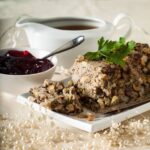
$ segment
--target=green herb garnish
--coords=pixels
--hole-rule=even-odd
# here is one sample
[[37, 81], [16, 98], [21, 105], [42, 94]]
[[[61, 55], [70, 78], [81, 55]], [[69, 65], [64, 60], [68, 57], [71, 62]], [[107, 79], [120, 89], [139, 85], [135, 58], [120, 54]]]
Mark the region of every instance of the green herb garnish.
[[95, 52], [88, 52], [84, 55], [86, 59], [91, 60], [96, 60], [94, 61], [101, 60], [103, 58], [107, 60], [108, 62], [116, 64], [121, 66], [122, 68], [125, 64], [124, 58], [133, 51], [136, 43], [133, 41], [126, 42], [125, 39], [126, 38], [120, 37], [119, 41], [116, 41], [106, 40], [102, 37], [99, 41], [98, 39], [98, 50]]

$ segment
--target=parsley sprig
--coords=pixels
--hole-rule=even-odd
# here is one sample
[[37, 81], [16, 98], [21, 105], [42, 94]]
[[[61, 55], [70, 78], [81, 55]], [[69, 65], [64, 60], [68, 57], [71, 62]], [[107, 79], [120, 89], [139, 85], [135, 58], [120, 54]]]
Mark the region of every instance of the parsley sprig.
[[133, 51], [136, 43], [133, 41], [126, 42], [125, 39], [126, 38], [120, 37], [119, 41], [117, 41], [105, 40], [103, 37], [98, 40], [98, 50], [95, 52], [88, 52], [84, 55], [86, 59], [91, 60], [98, 61], [96, 60], [101, 60], [103, 58], [107, 60], [105, 61], [119, 65], [122, 67], [124, 67], [125, 63], [124, 58]]

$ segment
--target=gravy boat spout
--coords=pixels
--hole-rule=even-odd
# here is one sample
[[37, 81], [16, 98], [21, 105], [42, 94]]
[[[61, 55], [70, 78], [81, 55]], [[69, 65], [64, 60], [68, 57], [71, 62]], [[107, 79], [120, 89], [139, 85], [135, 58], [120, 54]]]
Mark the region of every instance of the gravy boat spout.
[[20, 17], [16, 22], [16, 27], [25, 27], [29, 25], [29, 26], [33, 23], [40, 23], [41, 22], [42, 24], [43, 20], [46, 20], [44, 19], [40, 19], [31, 17], [23, 16], [24, 17]]

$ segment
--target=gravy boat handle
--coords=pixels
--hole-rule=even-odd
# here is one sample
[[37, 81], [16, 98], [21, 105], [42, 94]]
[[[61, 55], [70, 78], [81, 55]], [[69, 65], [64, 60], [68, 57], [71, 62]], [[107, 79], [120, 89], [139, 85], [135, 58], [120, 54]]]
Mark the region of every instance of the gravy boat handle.
[[[121, 13], [117, 15], [113, 21], [113, 24], [115, 28], [116, 33], [117, 31], [117, 30], [121, 32], [125, 29], [125, 33], [120, 36], [122, 36], [126, 38], [127, 38], [131, 35], [133, 24], [132, 18], [128, 15], [124, 13]], [[128, 27], [126, 30], [125, 27]]]

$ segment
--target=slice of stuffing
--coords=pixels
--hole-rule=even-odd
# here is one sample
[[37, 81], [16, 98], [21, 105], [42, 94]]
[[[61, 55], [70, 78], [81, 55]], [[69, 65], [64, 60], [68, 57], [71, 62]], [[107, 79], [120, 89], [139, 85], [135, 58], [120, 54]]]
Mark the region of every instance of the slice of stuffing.
[[40, 86], [36, 88], [31, 89], [30, 92], [31, 95], [30, 100], [32, 100], [32, 101], [40, 104], [45, 107], [57, 112], [59, 112], [65, 114], [75, 114], [79, 113], [83, 111], [82, 107], [80, 103], [80, 98], [77, 93], [76, 90], [75, 85], [74, 87], [73, 82], [69, 81], [68, 82], [66, 86], [61, 82], [55, 82], [47, 80], [45, 80], [42, 86]]

